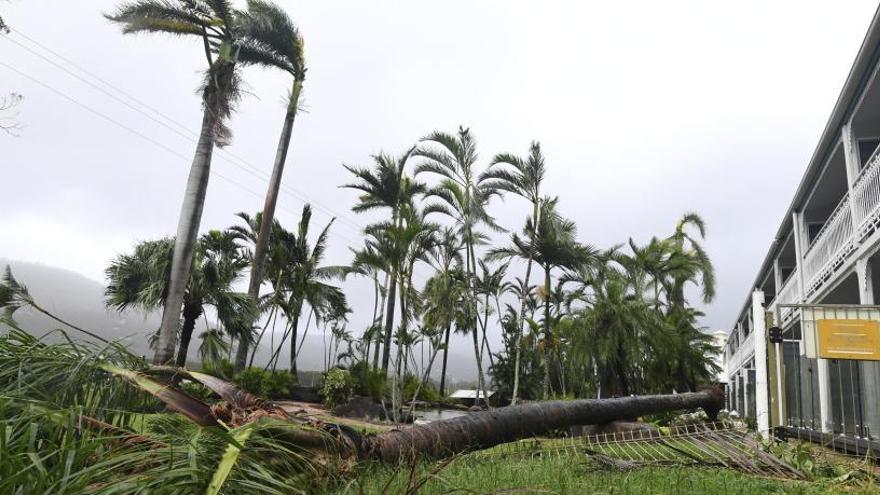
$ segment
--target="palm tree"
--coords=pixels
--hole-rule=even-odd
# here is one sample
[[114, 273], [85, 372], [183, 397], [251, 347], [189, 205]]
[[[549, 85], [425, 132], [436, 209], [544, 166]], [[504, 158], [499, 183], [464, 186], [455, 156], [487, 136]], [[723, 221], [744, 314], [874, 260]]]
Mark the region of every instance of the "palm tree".
[[222, 331], [215, 328], [204, 332], [200, 335], [201, 343], [198, 350], [199, 356], [203, 364], [208, 363], [217, 363], [221, 361], [223, 356], [228, 355], [230, 343], [225, 338]]
[[[247, 261], [241, 255], [236, 236], [232, 232], [211, 231], [201, 237], [196, 248], [189, 280], [184, 294], [183, 317], [177, 354], [176, 365], [182, 367], [186, 365], [189, 345], [198, 319], [203, 315], [206, 305], [215, 308], [218, 318], [230, 332], [239, 333], [245, 321], [256, 312], [245, 294], [233, 290], [233, 286], [247, 265]], [[159, 240], [142, 242], [136, 246], [132, 254], [123, 254], [114, 259], [105, 271], [109, 282], [105, 293], [107, 306], [122, 311], [130, 307], [151, 311], [162, 306], [168, 295], [168, 273], [173, 256], [174, 240], [168, 238]]]
[[428, 330], [442, 332], [442, 341], [443, 357], [439, 390], [440, 395], [444, 397], [447, 368], [449, 343], [452, 325], [463, 320], [462, 309], [467, 296], [466, 283], [462, 267], [463, 259], [460, 253], [462, 242], [457, 230], [447, 227], [438, 233], [439, 243], [431, 253], [431, 264], [435, 271], [434, 275], [427, 281], [423, 293], [425, 304], [423, 315], [423, 324]]
[[488, 259], [517, 257], [521, 259], [533, 258], [544, 270], [544, 285], [539, 287], [539, 295], [544, 303], [543, 328], [545, 361], [543, 395], [546, 400], [550, 392], [550, 372], [552, 364], [552, 350], [554, 345], [550, 313], [552, 285], [552, 270], [559, 269], [573, 271], [586, 264], [595, 263], [598, 259], [598, 252], [590, 246], [580, 244], [577, 240], [577, 231], [575, 223], [563, 218], [556, 212], [557, 198], [545, 198], [542, 202], [541, 215], [537, 227], [528, 219], [524, 231], [526, 238], [513, 234], [511, 247], [491, 249]]
[[578, 317], [575, 324], [580, 330], [573, 333], [574, 340], [573, 347], [578, 359], [597, 369], [599, 386], [603, 396], [626, 396], [636, 391], [634, 382], [638, 370], [643, 366], [645, 354], [642, 344], [645, 340], [645, 332], [660, 326], [656, 312], [650, 310], [641, 298], [635, 297], [630, 291], [630, 286], [622, 276], [614, 274], [607, 277], [596, 288], [595, 298], [592, 307], [582, 312]]
[[236, 36], [234, 12], [228, 0], [193, 1], [189, 0], [136, 0], [119, 6], [113, 14], [105, 16], [111, 21], [123, 25], [123, 34], [154, 32], [201, 38], [207, 63], [202, 91], [203, 114], [200, 134], [190, 170], [176, 234], [162, 319], [154, 362], [160, 365], [170, 361], [173, 357], [181, 311], [197, 242], [200, 222], [206, 195], [214, 146], [225, 144], [231, 136], [225, 122], [231, 114], [240, 94], [237, 66], [243, 48]]
[[[373, 169], [355, 167], [343, 165], [358, 181], [340, 187], [354, 189], [362, 192], [358, 203], [351, 209], [358, 213], [380, 208], [389, 208], [391, 215], [391, 225], [397, 227], [400, 221], [400, 211], [402, 207], [412, 206], [413, 198], [424, 191], [423, 185], [408, 178], [405, 173], [405, 167], [414, 150], [410, 149], [397, 158], [383, 153], [373, 156], [374, 164]], [[390, 350], [394, 319], [397, 287], [399, 275], [399, 266], [388, 263], [386, 299], [385, 319], [383, 345], [382, 370], [387, 373], [390, 358]], [[394, 247], [384, 246], [386, 250]], [[383, 247], [377, 243], [374, 247]]]
[[[678, 221], [674, 232], [669, 239], [674, 247], [673, 255], [678, 258], [677, 269], [675, 273], [671, 274], [671, 284], [669, 293], [670, 305], [677, 308], [683, 308], [685, 304], [684, 287], [688, 282], [698, 283], [702, 290], [702, 298], [705, 303], [711, 302], [715, 295], [715, 281], [714, 268], [708, 255], [698, 241], [705, 238], [706, 227], [703, 219], [695, 213], [687, 213]], [[693, 226], [699, 234], [699, 239], [690, 235], [687, 230], [687, 226]]]
[[311, 246], [308, 239], [312, 212], [310, 204], [306, 204], [303, 208], [301, 218], [296, 232], [291, 232], [279, 227], [274, 230], [273, 239], [277, 244], [274, 248], [270, 248], [270, 258], [276, 258], [270, 263], [283, 265], [279, 276], [281, 292], [283, 298], [282, 309], [287, 318], [289, 327], [272, 358], [276, 360], [287, 338], [290, 337], [290, 370], [294, 381], [297, 380], [297, 356], [306, 335], [298, 346], [297, 341], [300, 321], [303, 314], [303, 309], [307, 304], [316, 319], [324, 315], [336, 316], [346, 311], [347, 305], [345, 296], [339, 287], [325, 283], [329, 280], [341, 278], [345, 268], [338, 266], [325, 266], [321, 264], [326, 251], [329, 230], [335, 219], [331, 219]]
[[[493, 269], [485, 260], [479, 259], [478, 264], [480, 271], [476, 279], [476, 288], [479, 295], [483, 296], [482, 307], [482, 317], [479, 321], [482, 332], [482, 337], [480, 347], [480, 355], [487, 354], [490, 360], [490, 367], [494, 365], [491, 350], [489, 346], [487, 335], [489, 316], [494, 311], [498, 313], [499, 321], [501, 316], [500, 305], [500, 298], [502, 294], [506, 289], [506, 285], [504, 280], [509, 263], [504, 263]], [[495, 307], [493, 311], [492, 304], [493, 300]]]
[[[282, 70], [292, 76], [292, 84], [263, 209], [260, 225], [253, 256], [248, 293], [254, 301], [258, 300], [260, 287], [264, 281], [263, 274], [264, 265], [274, 219], [274, 215], [293, 128], [306, 71], [303, 50], [303, 40], [297, 28], [284, 11], [273, 4], [262, 0], [247, 0], [248, 9], [238, 17], [238, 28], [243, 44], [254, 55], [247, 60]], [[244, 368], [251, 339], [240, 339], [235, 362], [235, 370], [239, 371]], [[264, 54], [270, 54], [270, 57], [259, 58]]]
[[[483, 174], [483, 178], [489, 181], [490, 186], [498, 190], [506, 191], [522, 197], [530, 202], [532, 209], [532, 225], [538, 225], [540, 219], [541, 201], [541, 187], [546, 171], [544, 159], [539, 142], [533, 140], [531, 144], [528, 157], [524, 159], [509, 153], [500, 154], [496, 155], [487, 171]], [[521, 346], [515, 345], [514, 377], [511, 404], [515, 405], [518, 399], [519, 389]], [[523, 293], [520, 299], [519, 327], [518, 334], [514, 338], [517, 344], [521, 338], [525, 321], [525, 315], [528, 293]], [[533, 263], [534, 253], [530, 250], [527, 259], [526, 272], [523, 286], [528, 287]], [[498, 167], [504, 164], [511, 168]], [[530, 243], [534, 246], [534, 238]]]
[[476, 143], [468, 128], [460, 127], [456, 135], [436, 131], [421, 139], [423, 144], [413, 153], [423, 159], [416, 167], [416, 174], [431, 173], [440, 176], [440, 183], [427, 191], [426, 195], [436, 201], [425, 208], [426, 213], [439, 213], [450, 217], [456, 224], [462, 238], [465, 252], [465, 270], [469, 295], [466, 307], [469, 313], [467, 330], [473, 332], [478, 372], [478, 389], [486, 390], [479, 349], [476, 303], [478, 298], [475, 281], [476, 262], [475, 247], [484, 241], [485, 237], [475, 229], [482, 223], [497, 231], [504, 231], [488, 213], [486, 208], [491, 198], [501, 192], [492, 187], [490, 181], [482, 179], [475, 170], [477, 158]]

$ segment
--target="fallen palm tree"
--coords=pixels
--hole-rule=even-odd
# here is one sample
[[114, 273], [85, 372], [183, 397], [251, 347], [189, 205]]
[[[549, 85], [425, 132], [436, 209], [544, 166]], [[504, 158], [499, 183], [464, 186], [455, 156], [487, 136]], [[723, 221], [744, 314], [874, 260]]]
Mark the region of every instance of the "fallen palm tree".
[[603, 424], [618, 420], [672, 411], [702, 408], [713, 419], [724, 404], [720, 389], [713, 389], [704, 392], [667, 395], [637, 396], [621, 398], [538, 402], [489, 410], [427, 424], [410, 427], [362, 438], [359, 450], [361, 456], [394, 463], [405, 457], [440, 457], [478, 449], [482, 449], [528, 437], [537, 436], [559, 429], [582, 425]]

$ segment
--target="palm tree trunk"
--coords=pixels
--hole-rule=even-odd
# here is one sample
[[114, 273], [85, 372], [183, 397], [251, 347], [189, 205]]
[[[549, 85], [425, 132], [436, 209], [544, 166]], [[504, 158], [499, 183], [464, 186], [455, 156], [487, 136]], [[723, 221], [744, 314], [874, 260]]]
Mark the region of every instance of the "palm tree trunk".
[[203, 113], [202, 127], [189, 174], [175, 239], [168, 285], [168, 291], [165, 301], [156, 351], [153, 360], [154, 364], [168, 364], [173, 359], [184, 296], [188, 282], [209, 180], [217, 119], [215, 108], [206, 108]]
[[543, 390], [543, 399], [547, 401], [550, 391], [550, 375], [552, 356], [552, 339], [550, 325], [550, 290], [551, 278], [549, 265], [545, 265], [545, 289], [544, 312], [544, 354], [545, 360], [544, 367]]
[[539, 209], [540, 201], [533, 202], [533, 232], [530, 240], [529, 253], [521, 298], [521, 305], [518, 324], [518, 330], [514, 342], [515, 352], [514, 375], [514, 379], [511, 402], [511, 405], [516, 405], [518, 398], [519, 390], [521, 359], [521, 341], [524, 330], [526, 306], [529, 294], [529, 287], [530, 277], [534, 260], [534, 253], [535, 239], [538, 227], [539, 219]]
[[[295, 80], [291, 91], [291, 95], [281, 132], [263, 209], [260, 227], [255, 247], [248, 293], [252, 300], [257, 304], [262, 278], [264, 265], [273, 223], [275, 210], [280, 189], [285, 164], [289, 148], [299, 97], [302, 87], [302, 81]], [[251, 339], [241, 338], [238, 348], [235, 363], [235, 373], [240, 372], [244, 368]]]
[[387, 297], [387, 307], [385, 316], [384, 337], [382, 361], [382, 371], [387, 375], [390, 357], [391, 341], [393, 329], [395, 305], [395, 301], [397, 289], [396, 273], [390, 277], [389, 286]]
[[448, 323], [445, 330], [444, 345], [444, 351], [441, 374], [439, 389], [439, 394], [441, 397], [445, 397], [445, 391], [447, 368], [448, 359], [449, 351], [449, 343], [452, 323]]
[[202, 308], [200, 304], [184, 304], [183, 313], [183, 325], [182, 325], [178, 352], [177, 353], [176, 366], [182, 368], [186, 367], [189, 346], [193, 335], [195, 326], [198, 319], [202, 313]]
[[300, 316], [302, 305], [300, 304], [297, 308], [292, 322], [291, 333], [290, 365], [290, 372], [292, 376], [291, 379], [294, 384], [298, 383], [297, 370], [297, 341], [298, 323]]
[[[374, 319], [374, 323], [378, 320], [382, 320], [384, 316], [387, 312], [385, 311], [387, 295], [388, 294], [390, 278], [389, 273], [386, 272], [384, 281], [380, 307], [383, 312], [379, 314], [378, 318]], [[383, 334], [376, 335], [376, 342], [374, 350], [373, 363], [373, 368], [378, 370], [379, 362], [379, 356], [383, 340]]]
[[482, 449], [528, 437], [540, 435], [553, 430], [579, 425], [603, 424], [616, 420], [685, 409], [703, 408], [710, 417], [714, 418], [723, 405], [723, 393], [717, 388], [706, 392], [665, 395], [640, 396], [610, 399], [586, 399], [567, 401], [547, 401], [494, 409], [427, 424], [394, 430], [373, 436], [362, 438], [360, 453], [361, 457], [378, 459], [390, 463], [397, 463], [403, 458], [418, 458], [446, 456], [476, 449]]

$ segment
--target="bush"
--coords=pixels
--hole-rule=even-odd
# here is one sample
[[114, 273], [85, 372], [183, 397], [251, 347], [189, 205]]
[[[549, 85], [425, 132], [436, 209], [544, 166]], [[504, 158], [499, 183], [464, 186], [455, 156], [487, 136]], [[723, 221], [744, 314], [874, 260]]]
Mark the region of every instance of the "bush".
[[367, 396], [379, 401], [386, 397], [388, 392], [387, 380], [385, 374], [380, 370], [376, 370], [370, 369], [369, 365], [364, 361], [360, 361], [351, 366], [350, 370], [350, 374], [353, 381], [354, 395]]
[[[413, 375], [408, 374], [404, 378], [402, 390], [402, 399], [404, 402], [408, 402], [413, 399], [420, 382], [419, 378]], [[438, 391], [429, 383], [427, 383], [422, 386], [416, 399], [429, 402], [439, 402], [441, 398]]]
[[290, 388], [292, 381], [292, 374], [288, 371], [284, 370], [266, 374], [263, 387], [265, 393], [268, 398], [275, 399], [286, 399], [290, 397]]
[[325, 406], [329, 409], [341, 404], [347, 403], [353, 395], [354, 389], [354, 383], [350, 373], [346, 370], [338, 368], [334, 368], [324, 374], [320, 392], [324, 400]]
[[267, 375], [268, 373], [258, 368], [248, 368], [236, 375], [234, 381], [243, 389], [253, 394], [264, 398], [266, 394], [265, 385], [268, 379]]

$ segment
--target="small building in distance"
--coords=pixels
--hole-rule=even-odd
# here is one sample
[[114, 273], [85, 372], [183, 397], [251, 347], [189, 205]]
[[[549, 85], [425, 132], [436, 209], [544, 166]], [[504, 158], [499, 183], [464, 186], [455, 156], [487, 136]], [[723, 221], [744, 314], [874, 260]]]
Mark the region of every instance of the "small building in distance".
[[[479, 390], [469, 389], [458, 389], [448, 396], [449, 398], [455, 400], [455, 401], [467, 406], [472, 406], [476, 405], [478, 399], [482, 401], [483, 399], [483, 392]], [[495, 391], [486, 391], [489, 399], [495, 394]]]

